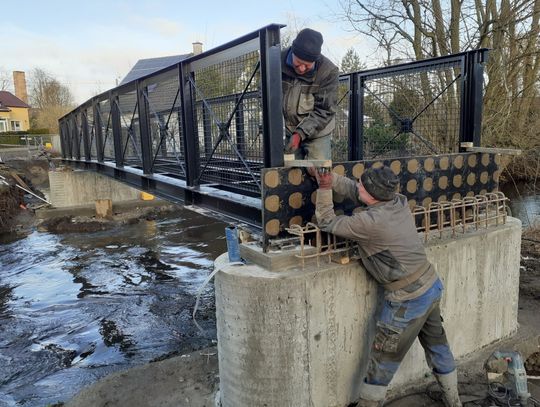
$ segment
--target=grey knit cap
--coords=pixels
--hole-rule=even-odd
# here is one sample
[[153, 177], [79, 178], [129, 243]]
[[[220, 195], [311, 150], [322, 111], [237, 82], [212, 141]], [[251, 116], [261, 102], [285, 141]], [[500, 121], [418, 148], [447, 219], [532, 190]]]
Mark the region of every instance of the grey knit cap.
[[399, 183], [399, 179], [389, 167], [384, 166], [380, 168], [368, 168], [361, 176], [361, 182], [368, 193], [374, 198], [380, 201], [388, 201], [394, 198]]
[[304, 61], [311, 62], [317, 61], [321, 55], [321, 49], [323, 42], [323, 37], [320, 32], [307, 28], [305, 28], [299, 32], [292, 44], [292, 51], [294, 55]]

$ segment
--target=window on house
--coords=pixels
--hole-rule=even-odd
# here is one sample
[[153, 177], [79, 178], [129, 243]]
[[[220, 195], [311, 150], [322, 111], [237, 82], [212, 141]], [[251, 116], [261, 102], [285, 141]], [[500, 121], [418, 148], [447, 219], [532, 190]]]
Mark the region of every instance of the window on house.
[[0, 119], [0, 132], [4, 132], [8, 131], [7, 120], [4, 119]]
[[11, 124], [11, 130], [14, 131], [20, 131], [21, 129], [20, 121], [13, 121], [12, 119]]

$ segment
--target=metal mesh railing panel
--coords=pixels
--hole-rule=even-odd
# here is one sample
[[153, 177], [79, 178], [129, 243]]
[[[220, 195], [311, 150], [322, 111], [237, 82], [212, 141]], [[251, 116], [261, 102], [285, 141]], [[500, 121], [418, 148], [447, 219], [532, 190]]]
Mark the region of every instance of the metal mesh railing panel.
[[148, 109], [152, 155], [152, 168], [154, 173], [169, 173], [185, 178], [185, 157], [182, 133], [181, 116], [181, 101], [179, 85], [180, 85], [178, 74], [174, 75], [167, 73], [156, 77], [152, 79], [151, 83], [147, 86], [145, 96]]
[[101, 127], [101, 131], [103, 142], [103, 155], [104, 161], [114, 161], [115, 157], [114, 146], [114, 142], [112, 129], [112, 125], [111, 106], [109, 100], [106, 100], [99, 102], [99, 107]]
[[195, 71], [193, 86], [195, 97], [196, 131], [198, 136], [200, 160], [200, 183], [210, 183], [255, 193], [260, 193], [260, 170], [263, 166], [262, 131], [262, 114], [260, 92], [259, 52], [256, 51]]
[[119, 94], [118, 103], [120, 118], [122, 154], [124, 160], [124, 164], [132, 166], [142, 166], [142, 161], [141, 144], [138, 117], [137, 95], [136, 91], [132, 91], [123, 94]]
[[332, 136], [332, 159], [334, 162], [341, 161], [347, 161], [349, 158], [349, 117], [351, 113], [349, 105], [350, 97], [350, 77], [340, 77], [338, 89], [338, 102], [336, 116], [336, 126]]
[[394, 73], [388, 76], [365, 79], [364, 85], [364, 126], [363, 130], [364, 146], [364, 155], [366, 159], [374, 158], [449, 153], [458, 151], [459, 143], [460, 108], [460, 72], [454, 63], [437, 65], [429, 70], [414, 72]]
[[97, 160], [97, 145], [96, 138], [95, 123], [93, 109], [92, 107], [86, 109], [87, 124], [88, 128], [88, 133], [90, 150], [91, 160]]

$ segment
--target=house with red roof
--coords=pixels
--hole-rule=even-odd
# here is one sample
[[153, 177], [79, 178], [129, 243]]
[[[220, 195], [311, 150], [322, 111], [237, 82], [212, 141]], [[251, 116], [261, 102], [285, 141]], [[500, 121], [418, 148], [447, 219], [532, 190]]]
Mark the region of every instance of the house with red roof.
[[22, 100], [10, 92], [6, 91], [0, 91], [0, 133], [12, 131], [25, 131], [29, 129], [30, 125], [29, 112], [30, 106]]

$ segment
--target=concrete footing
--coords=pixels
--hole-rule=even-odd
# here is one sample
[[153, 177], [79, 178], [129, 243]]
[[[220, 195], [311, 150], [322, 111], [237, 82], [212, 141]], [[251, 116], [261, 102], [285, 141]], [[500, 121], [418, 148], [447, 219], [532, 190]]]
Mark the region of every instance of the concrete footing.
[[[216, 314], [217, 318], [221, 401], [223, 407], [264, 406], [306, 406], [315, 407], [346, 406], [357, 398], [359, 385], [365, 373], [367, 358], [374, 331], [374, 316], [381, 293], [376, 284], [356, 262], [345, 265], [326, 263], [287, 267], [280, 256], [280, 271], [272, 271], [253, 263], [242, 266], [228, 265], [226, 253], [216, 260], [216, 266], [222, 270], [216, 276]], [[446, 285], [441, 305], [446, 331], [455, 356], [460, 358], [513, 333], [517, 328], [521, 224], [518, 219], [509, 218], [507, 224], [446, 239], [434, 239], [426, 245], [428, 256]], [[416, 342], [405, 359], [392, 383], [394, 387], [409, 384], [429, 373], [421, 347]], [[292, 252], [290, 264], [300, 264]]]

